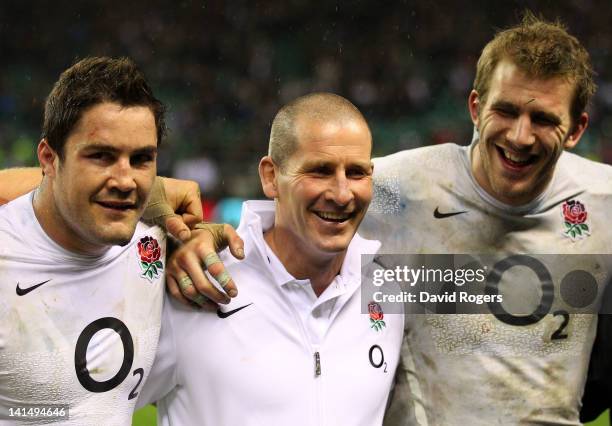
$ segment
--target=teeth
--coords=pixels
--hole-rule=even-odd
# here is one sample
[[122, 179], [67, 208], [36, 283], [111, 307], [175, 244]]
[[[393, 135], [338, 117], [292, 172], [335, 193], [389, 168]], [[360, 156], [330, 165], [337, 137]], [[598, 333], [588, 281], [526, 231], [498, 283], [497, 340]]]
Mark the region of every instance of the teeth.
[[520, 156], [522, 155], [512, 153], [504, 149], [503, 152], [505, 158], [508, 159], [513, 162], [518, 163], [525, 163], [529, 161], [530, 159], [530, 155], [526, 155]]
[[104, 207], [117, 209], [126, 210], [131, 208], [134, 206], [131, 204], [125, 204], [109, 202], [100, 202], [98, 203], [104, 206]]
[[318, 215], [324, 219], [335, 220], [344, 220], [348, 219], [349, 215], [345, 213], [325, 212], [318, 212]]

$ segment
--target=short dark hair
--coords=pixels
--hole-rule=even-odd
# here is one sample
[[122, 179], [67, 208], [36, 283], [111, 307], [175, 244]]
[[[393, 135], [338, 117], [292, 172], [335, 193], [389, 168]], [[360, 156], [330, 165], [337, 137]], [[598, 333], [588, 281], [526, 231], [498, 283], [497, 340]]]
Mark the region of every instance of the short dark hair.
[[544, 79], [556, 77], [563, 77], [573, 84], [574, 88], [573, 99], [571, 99], [571, 118], [575, 122], [587, 106], [596, 89], [596, 85], [593, 81], [593, 70], [589, 54], [577, 39], [568, 33], [565, 27], [559, 22], [547, 22], [535, 16], [532, 12], [526, 11], [522, 21], [519, 25], [499, 32], [484, 48], [478, 62], [474, 88], [482, 99], [486, 100], [491, 79], [497, 65], [504, 60], [510, 61], [530, 76]]
[[305, 118], [312, 121], [323, 122], [354, 120], [362, 121], [369, 130], [369, 126], [359, 109], [344, 97], [329, 92], [315, 92], [297, 98], [282, 107], [276, 115], [272, 123], [269, 141], [269, 155], [277, 166], [283, 169], [288, 158], [295, 153], [298, 148], [299, 143], [296, 131], [296, 123], [299, 118]]
[[126, 107], [135, 106], [144, 106], [149, 108], [154, 115], [157, 133], [157, 143], [160, 144], [166, 132], [165, 117], [165, 106], [156, 98], [143, 73], [130, 58], [88, 57], [77, 62], [61, 74], [47, 98], [45, 106], [42, 136], [58, 154], [59, 158], [63, 159], [65, 142], [68, 137], [86, 110], [95, 105], [105, 102], [114, 102]]

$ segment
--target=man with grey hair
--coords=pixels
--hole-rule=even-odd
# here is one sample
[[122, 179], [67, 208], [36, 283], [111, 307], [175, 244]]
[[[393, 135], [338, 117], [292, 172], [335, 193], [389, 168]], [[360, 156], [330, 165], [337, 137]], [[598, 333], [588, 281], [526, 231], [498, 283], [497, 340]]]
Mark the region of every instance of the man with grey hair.
[[[162, 332], [156, 361], [138, 403], [157, 401], [160, 424], [201, 425], [205, 424], [250, 425], [273, 424], [311, 425], [326, 424], [381, 425], [398, 358], [403, 326], [403, 315], [385, 316], [377, 303], [369, 303], [364, 314], [360, 295], [362, 254], [376, 253], [380, 242], [361, 238], [356, 231], [369, 205], [372, 190], [371, 135], [367, 123], [359, 111], [346, 99], [330, 93], [316, 93], [298, 98], [280, 110], [272, 125], [269, 154], [260, 160], [259, 173], [264, 194], [275, 201], [249, 201], [244, 204], [238, 233], [245, 241], [245, 261], [237, 262], [225, 253], [221, 256], [236, 282], [244, 283], [238, 296], [223, 310], [200, 312], [185, 308], [171, 299], [165, 306]], [[178, 251], [173, 258], [180, 263], [183, 253], [198, 244], [197, 237]]]

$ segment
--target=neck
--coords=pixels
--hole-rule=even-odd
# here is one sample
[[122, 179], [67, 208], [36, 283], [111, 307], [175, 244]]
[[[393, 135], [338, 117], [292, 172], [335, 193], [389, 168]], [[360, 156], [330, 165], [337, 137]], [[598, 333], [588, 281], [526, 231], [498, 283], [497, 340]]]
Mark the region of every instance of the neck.
[[75, 233], [70, 230], [74, 229], [63, 218], [58, 209], [51, 185], [44, 177], [41, 184], [36, 190], [34, 194], [33, 207], [36, 218], [44, 231], [53, 241], [66, 250], [80, 255], [99, 256], [106, 251], [108, 247], [89, 244], [78, 237]]
[[304, 247], [287, 232], [277, 227], [273, 227], [264, 234], [264, 238], [269, 246], [289, 273], [297, 279], [309, 279], [313, 289], [317, 297], [321, 295], [339, 273], [346, 254], [346, 250], [339, 253], [326, 253], [304, 250]]

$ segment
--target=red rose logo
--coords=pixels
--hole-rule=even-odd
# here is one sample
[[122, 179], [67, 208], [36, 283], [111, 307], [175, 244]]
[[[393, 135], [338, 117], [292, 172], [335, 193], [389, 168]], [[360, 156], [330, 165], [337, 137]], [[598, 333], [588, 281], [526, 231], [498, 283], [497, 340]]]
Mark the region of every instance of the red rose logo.
[[588, 216], [585, 205], [579, 201], [575, 200], [567, 200], [562, 206], [562, 212], [564, 220], [564, 224], [565, 228], [564, 235], [569, 237], [573, 240], [586, 237], [586, 236], [590, 235], [590, 231], [589, 226], [585, 223]]
[[587, 218], [587, 213], [585, 207], [581, 202], [573, 200], [569, 200], [563, 204], [563, 214], [566, 221], [572, 224], [581, 224], [585, 222]]
[[384, 316], [382, 309], [378, 303], [374, 302], [370, 302], [368, 305], [368, 312], [370, 317], [371, 327], [378, 331], [382, 330], [386, 325], [383, 320]]
[[371, 319], [375, 320], [382, 320], [384, 317], [384, 315], [381, 308], [379, 304], [375, 302], [370, 302], [368, 305], [368, 311]]
[[138, 243], [138, 253], [140, 256], [140, 258], [143, 262], [152, 263], [159, 259], [161, 255], [161, 249], [160, 249], [156, 239], [147, 235], [146, 237], [142, 237]]
[[159, 260], [161, 256], [161, 249], [156, 239], [150, 236], [144, 236], [137, 244], [138, 251], [140, 258], [140, 265], [143, 271], [142, 277], [146, 277], [151, 281], [158, 276], [161, 270], [163, 270], [163, 263]]

